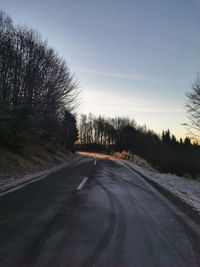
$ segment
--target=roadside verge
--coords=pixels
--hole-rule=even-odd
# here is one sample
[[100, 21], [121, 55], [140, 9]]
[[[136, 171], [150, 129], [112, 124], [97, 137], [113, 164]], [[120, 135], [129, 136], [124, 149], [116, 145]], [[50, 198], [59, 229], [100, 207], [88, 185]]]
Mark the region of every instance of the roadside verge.
[[[171, 201], [181, 210], [191, 218], [197, 223], [200, 224], [200, 196], [195, 198], [191, 196], [192, 199], [189, 199], [190, 195], [186, 195], [187, 191], [185, 192], [183, 191], [183, 187], [182, 189], [181, 186], [179, 191], [173, 190], [173, 186], [171, 186], [171, 190], [164, 185], [160, 180], [159, 182], [159, 173], [154, 173], [144, 169], [138, 166], [134, 163], [127, 160], [123, 160], [124, 163], [135, 172], [139, 174], [143, 178], [150, 184], [154, 187], [167, 198]], [[185, 179], [186, 182], [190, 183], [190, 184], [186, 186], [191, 186], [191, 183], [198, 186], [197, 190], [199, 191], [200, 189], [200, 183], [196, 181], [189, 181], [188, 182], [186, 178], [178, 177], [181, 179]], [[192, 190], [191, 193], [192, 195]]]
[[49, 175], [54, 173], [68, 166], [75, 160], [79, 158], [79, 156], [77, 155], [70, 155], [70, 157], [66, 158], [66, 160], [46, 169], [37, 172], [31, 173], [30, 173], [21, 177], [14, 177], [6, 178], [2, 180], [0, 180], [0, 197], [10, 192], [18, 189], [30, 183], [36, 182], [36, 181], [44, 178]]

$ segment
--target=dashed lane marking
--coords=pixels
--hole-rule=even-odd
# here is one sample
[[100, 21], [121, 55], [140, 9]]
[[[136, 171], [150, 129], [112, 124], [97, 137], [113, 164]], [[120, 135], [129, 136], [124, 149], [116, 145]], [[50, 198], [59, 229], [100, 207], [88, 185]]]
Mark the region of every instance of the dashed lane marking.
[[77, 188], [77, 190], [81, 190], [87, 181], [88, 179], [88, 177], [85, 177], [82, 182], [81, 182]]

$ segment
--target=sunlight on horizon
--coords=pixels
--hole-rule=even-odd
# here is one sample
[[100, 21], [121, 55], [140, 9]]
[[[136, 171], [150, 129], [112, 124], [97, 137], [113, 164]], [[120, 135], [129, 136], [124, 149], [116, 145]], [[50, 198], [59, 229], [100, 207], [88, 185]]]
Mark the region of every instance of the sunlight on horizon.
[[97, 89], [85, 89], [83, 92], [83, 98], [82, 105], [80, 113], [84, 113], [88, 114], [91, 113], [95, 115], [101, 115], [107, 117], [115, 117], [119, 116], [124, 117], [128, 117], [135, 120], [137, 124], [142, 126], [146, 125], [148, 129], [150, 129], [160, 134], [165, 130], [170, 129], [171, 133], [175, 135], [179, 139], [180, 137], [184, 138], [186, 136], [185, 129], [181, 124], [185, 121], [185, 110], [181, 105], [177, 106], [169, 105], [167, 101], [143, 98], [135, 98], [131, 96], [120, 94], [112, 94], [105, 90]]

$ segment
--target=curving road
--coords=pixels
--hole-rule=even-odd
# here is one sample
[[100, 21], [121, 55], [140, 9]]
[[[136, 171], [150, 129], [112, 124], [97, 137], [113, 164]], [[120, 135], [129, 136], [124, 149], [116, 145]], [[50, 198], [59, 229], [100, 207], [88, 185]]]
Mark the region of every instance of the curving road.
[[112, 157], [99, 154], [81, 153], [76, 157], [71, 165], [34, 183], [30, 183], [23, 187], [0, 197], [0, 266], [86, 266], [182, 266], [200, 266], [200, 226], [196, 224], [136, 173], [121, 161]]

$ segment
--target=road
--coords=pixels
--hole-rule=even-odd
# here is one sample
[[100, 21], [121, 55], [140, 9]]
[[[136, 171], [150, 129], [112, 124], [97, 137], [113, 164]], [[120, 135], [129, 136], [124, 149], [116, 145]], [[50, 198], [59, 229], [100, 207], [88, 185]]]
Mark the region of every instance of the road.
[[110, 156], [98, 154], [83, 153], [75, 158], [71, 165], [36, 182], [32, 183], [0, 197], [0, 266], [86, 266], [182, 266], [200, 266], [200, 237], [199, 225], [196, 224], [141, 177], [121, 161]]

